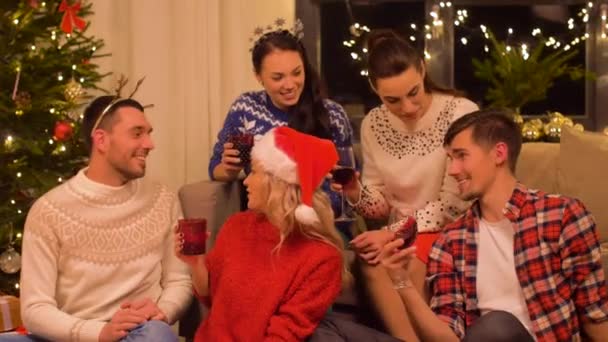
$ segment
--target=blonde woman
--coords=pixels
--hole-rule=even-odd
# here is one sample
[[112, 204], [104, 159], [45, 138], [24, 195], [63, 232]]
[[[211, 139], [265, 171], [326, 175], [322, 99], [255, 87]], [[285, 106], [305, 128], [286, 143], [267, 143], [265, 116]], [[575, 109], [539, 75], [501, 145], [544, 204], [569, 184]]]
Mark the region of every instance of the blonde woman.
[[[176, 255], [192, 267], [193, 286], [197, 297], [209, 306], [210, 312], [195, 334], [195, 341], [264, 341], [268, 340], [301, 341], [311, 335], [339, 293], [343, 277], [346, 273], [342, 257], [343, 245], [342, 240], [333, 223], [334, 219], [329, 200], [319, 187], [338, 159], [333, 142], [299, 132], [287, 127], [280, 127], [271, 130], [256, 142], [252, 151], [252, 170], [244, 181], [248, 194], [248, 211], [234, 215], [223, 226], [214, 247], [207, 255], [191, 256], [182, 254], [183, 237], [176, 232], [175, 247]], [[306, 151], [315, 151], [314, 158]]]

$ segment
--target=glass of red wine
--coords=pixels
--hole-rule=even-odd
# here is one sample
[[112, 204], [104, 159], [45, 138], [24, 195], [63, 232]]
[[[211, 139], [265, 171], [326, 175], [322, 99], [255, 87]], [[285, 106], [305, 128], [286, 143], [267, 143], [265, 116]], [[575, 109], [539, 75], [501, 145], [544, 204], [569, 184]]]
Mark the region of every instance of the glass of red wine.
[[408, 215], [404, 220], [402, 225], [395, 231], [395, 238], [398, 239], [398, 238], [403, 239], [404, 243], [398, 248], [403, 249], [410, 247], [415, 242], [417, 234], [417, 223], [414, 217]]
[[250, 133], [237, 131], [229, 135], [227, 141], [233, 144], [233, 148], [239, 151], [239, 156], [240, 162], [238, 166], [246, 167], [251, 161], [250, 153], [254, 143], [254, 135]]
[[[333, 180], [335, 183], [339, 184], [343, 187], [356, 180], [355, 161], [354, 155], [352, 147], [337, 147], [337, 150], [339, 158], [337, 166], [331, 171]], [[355, 218], [346, 214], [345, 207], [345, 197], [342, 193], [341, 200], [341, 213], [339, 217], [335, 218], [335, 221], [339, 222], [350, 221], [354, 221]]]

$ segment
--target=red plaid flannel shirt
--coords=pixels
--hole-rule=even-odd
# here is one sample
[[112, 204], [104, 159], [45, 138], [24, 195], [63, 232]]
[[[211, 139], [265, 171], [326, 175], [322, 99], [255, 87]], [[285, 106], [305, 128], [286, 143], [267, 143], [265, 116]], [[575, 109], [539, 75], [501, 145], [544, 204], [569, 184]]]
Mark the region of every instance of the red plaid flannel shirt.
[[[581, 341], [581, 324], [589, 322], [597, 323], [608, 320], [608, 296], [602, 267], [599, 242], [593, 218], [578, 200], [529, 189], [518, 183], [503, 212], [512, 223], [514, 230], [514, 257], [517, 276], [523, 291], [537, 341]], [[481, 314], [477, 306], [476, 284], [478, 227], [480, 215], [479, 205], [477, 201], [465, 214], [445, 228], [431, 250], [428, 266], [428, 281], [433, 295], [430, 306], [440, 319], [447, 323], [459, 338], [463, 338], [465, 331]]]

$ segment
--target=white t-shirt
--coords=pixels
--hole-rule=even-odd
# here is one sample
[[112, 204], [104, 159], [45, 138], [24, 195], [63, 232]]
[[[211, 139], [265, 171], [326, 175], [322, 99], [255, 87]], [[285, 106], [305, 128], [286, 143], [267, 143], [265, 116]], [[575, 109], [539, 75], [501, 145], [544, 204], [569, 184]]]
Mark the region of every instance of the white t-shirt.
[[482, 315], [492, 311], [499, 310], [509, 312], [518, 318], [521, 322], [534, 337], [534, 332], [522, 288], [517, 277], [514, 259], [514, 230], [510, 221], [506, 218], [498, 222], [490, 222], [480, 219], [479, 234], [476, 283], [478, 300], [478, 307]]

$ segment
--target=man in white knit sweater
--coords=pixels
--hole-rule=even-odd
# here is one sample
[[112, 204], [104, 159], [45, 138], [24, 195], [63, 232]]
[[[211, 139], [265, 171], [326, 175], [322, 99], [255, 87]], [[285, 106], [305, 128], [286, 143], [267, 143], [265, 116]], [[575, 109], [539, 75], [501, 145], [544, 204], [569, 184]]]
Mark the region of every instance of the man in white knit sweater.
[[102, 96], [93, 101], [84, 112], [83, 132], [90, 149], [90, 164], [75, 176], [38, 199], [28, 214], [23, 241], [23, 266], [21, 276], [21, 309], [24, 323], [31, 335], [19, 337], [21, 341], [178, 341], [170, 326], [176, 321], [191, 299], [191, 281], [187, 266], [175, 257], [173, 251], [172, 230], [182, 212], [176, 196], [161, 185], [144, 181], [147, 154], [154, 148], [150, 135], [152, 130], [139, 103], [129, 98]]

